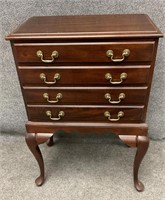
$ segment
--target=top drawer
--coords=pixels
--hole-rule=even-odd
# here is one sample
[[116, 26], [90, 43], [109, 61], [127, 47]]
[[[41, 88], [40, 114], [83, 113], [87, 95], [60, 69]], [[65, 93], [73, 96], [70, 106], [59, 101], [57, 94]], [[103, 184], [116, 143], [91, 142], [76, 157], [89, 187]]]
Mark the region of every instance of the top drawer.
[[152, 60], [153, 51], [154, 47], [154, 41], [142, 41], [140, 42], [118, 42], [96, 43], [15, 43], [14, 48], [17, 62], [32, 63], [45, 63], [49, 66], [51, 63], [68, 62], [106, 62], [110, 63], [135, 62], [147, 62]]

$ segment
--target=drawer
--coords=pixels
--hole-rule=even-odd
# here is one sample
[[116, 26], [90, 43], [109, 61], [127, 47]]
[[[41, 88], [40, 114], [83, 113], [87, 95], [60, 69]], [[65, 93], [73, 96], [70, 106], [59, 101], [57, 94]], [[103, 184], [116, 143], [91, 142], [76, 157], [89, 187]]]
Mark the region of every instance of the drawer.
[[29, 118], [29, 122], [30, 121], [60, 122], [108, 122], [112, 123], [119, 122], [126, 122], [131, 123], [144, 122], [143, 111], [144, 107], [142, 106], [130, 107], [132, 106], [126, 107], [122, 106], [118, 107], [106, 106], [96, 106], [98, 107], [92, 106], [42, 106], [44, 107], [38, 106], [30, 106], [29, 104], [27, 110]]
[[[137, 84], [145, 84], [145, 86], [148, 82], [149, 76], [150, 65], [146, 65], [144, 66], [126, 66], [114, 67], [116, 66], [108, 67], [103, 66], [97, 67], [70, 67], [69, 69], [66, 67], [47, 68], [47, 69], [43, 68], [25, 67], [19, 67], [19, 73], [21, 82], [23, 86], [43, 86], [47, 87], [58, 86], [94, 86], [115, 86]], [[123, 79], [122, 74], [126, 74], [127, 76]], [[113, 82], [118, 82], [118, 84], [114, 84]], [[111, 75], [111, 79], [107, 76]], [[48, 83], [51, 82], [55, 82], [51, 84]]]
[[[140, 41], [142, 42], [134, 41], [131, 42], [127, 41], [125, 42], [113, 42], [99, 43], [101, 42], [95, 43], [14, 43], [14, 47], [16, 58], [18, 62], [29, 63], [39, 63], [39, 64], [43, 63], [49, 65], [52, 63], [67, 62], [109, 62], [107, 63], [116, 62], [142, 62], [140, 61], [146, 62], [151, 61], [153, 56], [154, 41]], [[126, 51], [129, 50], [130, 54]]]
[[89, 104], [96, 105], [141, 105], [145, 104], [145, 100], [147, 95], [147, 87], [140, 87], [142, 88], [135, 87], [130, 89], [125, 87], [121, 88], [88, 88], [82, 88], [82, 87], [77, 89], [75, 88], [59, 88], [37, 89], [39, 88], [33, 89], [26, 89], [24, 90], [24, 94], [26, 101], [27, 104], [31, 104], [52, 105], [58, 104], [57, 105], [65, 104], [80, 105], [91, 105]]

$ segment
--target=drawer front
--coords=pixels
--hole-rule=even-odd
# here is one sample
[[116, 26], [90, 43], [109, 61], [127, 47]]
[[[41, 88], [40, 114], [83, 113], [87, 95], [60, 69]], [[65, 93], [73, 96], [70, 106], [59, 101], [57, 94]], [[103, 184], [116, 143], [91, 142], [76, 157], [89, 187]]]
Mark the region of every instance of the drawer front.
[[[154, 41], [144, 41], [138, 42], [134, 41], [132, 42], [117, 42], [95, 43], [67, 43], [69, 44], [63, 43], [33, 43], [29, 44], [25, 43], [19, 44], [21, 43], [14, 44], [14, 47], [17, 61], [27, 63], [43, 63], [49, 65], [52, 63], [65, 62], [106, 62], [110, 63], [118, 61], [121, 62], [138, 62], [142, 61], [147, 62], [152, 60], [154, 45]], [[127, 53], [125, 54], [126, 49], [129, 49], [130, 54]], [[107, 57], [107, 51], [111, 52]]]
[[[105, 67], [101, 66], [98, 68], [82, 67], [76, 68], [74, 67], [69, 69], [64, 67], [60, 67], [51, 69], [39, 68], [35, 68], [24, 67], [19, 69], [20, 79], [23, 86], [45, 86], [43, 87], [67, 86], [114, 86], [138, 84], [144, 84], [146, 85], [148, 83], [150, 66], [146, 66], [132, 66], [126, 67], [122, 66], [118, 67]], [[124, 78], [122, 78], [122, 74], [128, 75]], [[57, 75], [59, 75], [61, 79], [59, 79]], [[111, 75], [111, 79], [107, 76]], [[118, 84], [114, 84], [114, 82], [118, 82]], [[48, 83], [51, 82], [55, 82], [51, 84]], [[42, 77], [43, 74], [45, 78]]]
[[[136, 122], [142, 122], [144, 121], [143, 116], [143, 106], [135, 107], [128, 107], [130, 108], [124, 107], [113, 107], [107, 106], [93, 107], [87, 106], [89, 107], [81, 106], [83, 107], [69, 106], [58, 106], [54, 107], [50, 106], [46, 106], [42, 107], [38, 106], [34, 107], [35, 106], [28, 106], [28, 112], [29, 120], [32, 121], [37, 121], [58, 122], [108, 122], [112, 123], [119, 122], [129, 122], [127, 123]], [[121, 112], [123, 112], [124, 116], [120, 116]], [[107, 115], [107, 111], [110, 116], [104, 116]]]
[[98, 105], [127, 105], [125, 104], [132, 105], [141, 105], [145, 104], [145, 100], [147, 93], [147, 87], [139, 88], [136, 87], [131, 89], [130, 88], [126, 88], [122, 87], [124, 88], [104, 88], [97, 89], [93, 88], [83, 89], [85, 88], [73, 89], [74, 88], [69, 89], [65, 88], [65, 89], [61, 88], [41, 89], [26, 89], [24, 90], [24, 94], [26, 101], [27, 104], [31, 104], [52, 105], [70, 104], [75, 105], [89, 105], [93, 104]]

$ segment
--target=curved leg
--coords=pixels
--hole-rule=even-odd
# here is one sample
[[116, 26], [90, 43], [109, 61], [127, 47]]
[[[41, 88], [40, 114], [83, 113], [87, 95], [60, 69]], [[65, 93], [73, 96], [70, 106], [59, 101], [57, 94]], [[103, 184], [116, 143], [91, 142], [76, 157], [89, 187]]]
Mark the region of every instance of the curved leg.
[[53, 146], [54, 142], [53, 141], [53, 134], [48, 141], [47, 144], [49, 146]]
[[35, 133], [27, 133], [25, 139], [28, 146], [30, 150], [36, 159], [38, 163], [40, 169], [40, 173], [39, 177], [36, 178], [35, 182], [37, 186], [41, 186], [44, 182], [44, 163], [42, 155], [38, 145], [39, 144], [46, 142], [50, 137], [52, 137], [53, 134], [49, 134]]
[[134, 171], [133, 169], [134, 177], [134, 185], [137, 191], [142, 192], [144, 190], [144, 186], [142, 182], [140, 180], [139, 182], [138, 175], [139, 167], [147, 151], [149, 144], [149, 138], [146, 136], [137, 136], [137, 151], [135, 156], [134, 165]]
[[149, 140], [147, 136], [141, 136], [123, 135], [119, 135], [119, 137], [127, 146], [132, 147], [137, 147], [137, 150], [134, 161], [134, 168], [133, 172], [134, 178], [134, 185], [137, 191], [142, 192], [144, 190], [144, 186], [142, 182], [138, 180], [138, 173], [141, 162], [143, 159], [147, 151], [149, 144]]
[[28, 133], [25, 138], [26, 140], [26, 142], [30, 150], [36, 159], [38, 163], [40, 170], [40, 175], [35, 181], [35, 182], [37, 186], [41, 186], [43, 184], [44, 180], [44, 164], [42, 155], [37, 143], [36, 138], [36, 134], [34, 133]]

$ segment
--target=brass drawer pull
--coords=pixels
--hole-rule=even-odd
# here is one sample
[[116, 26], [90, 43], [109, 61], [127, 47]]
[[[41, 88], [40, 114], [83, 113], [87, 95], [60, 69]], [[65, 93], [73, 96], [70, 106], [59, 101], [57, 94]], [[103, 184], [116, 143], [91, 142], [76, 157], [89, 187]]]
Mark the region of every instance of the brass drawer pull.
[[39, 49], [36, 53], [37, 57], [39, 57], [40, 58], [42, 62], [46, 63], [50, 63], [54, 62], [55, 58], [58, 58], [59, 54], [57, 51], [53, 51], [51, 55], [51, 60], [46, 60], [42, 57], [45, 57], [43, 56], [43, 52], [40, 50]]
[[114, 62], [121, 62], [127, 57], [130, 55], [130, 50], [128, 49], [124, 49], [122, 54], [122, 58], [114, 58], [114, 55], [113, 50], [108, 50], [106, 53], [107, 57], [112, 58], [110, 59]]
[[46, 79], [46, 75], [43, 73], [40, 74], [40, 79], [42, 80], [47, 84], [55, 84], [57, 80], [61, 79], [60, 78], [60, 74], [58, 73], [57, 72], [54, 76], [54, 81], [52, 82], [48, 82]]
[[124, 72], [120, 74], [120, 81], [112, 81], [112, 75], [109, 73], [108, 72], [105, 76], [105, 79], [110, 81], [111, 84], [120, 84], [124, 81], [123, 80], [127, 78], [127, 73]]
[[46, 111], [46, 114], [51, 120], [56, 121], [60, 120], [65, 114], [64, 111], [60, 111], [58, 114], [58, 117], [57, 118], [53, 118], [52, 115], [51, 111]]
[[62, 98], [63, 97], [61, 93], [58, 93], [56, 96], [56, 100], [50, 100], [49, 97], [48, 93], [44, 93], [43, 96], [43, 98], [47, 100], [47, 102], [51, 103], [55, 103], [59, 102], [60, 98], [61, 100]]
[[107, 117], [109, 121], [119, 121], [121, 117], [125, 116], [124, 115], [124, 112], [123, 111], [119, 111], [117, 116], [118, 118], [111, 119], [111, 115], [109, 111], [105, 111], [104, 114], [105, 117]]
[[121, 102], [121, 100], [125, 98], [125, 94], [124, 93], [120, 93], [118, 97], [118, 100], [114, 101], [111, 100], [111, 94], [107, 93], [104, 95], [105, 99], [108, 99], [109, 103], [113, 104], [117, 104]]

